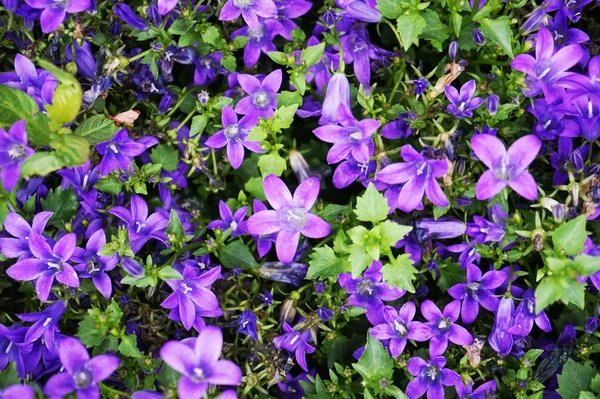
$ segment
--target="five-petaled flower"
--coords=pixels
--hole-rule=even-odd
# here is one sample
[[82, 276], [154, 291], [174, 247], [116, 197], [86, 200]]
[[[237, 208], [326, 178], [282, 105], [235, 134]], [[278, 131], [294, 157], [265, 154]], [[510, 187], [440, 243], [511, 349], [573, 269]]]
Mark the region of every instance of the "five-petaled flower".
[[421, 397], [427, 392], [427, 397], [431, 399], [444, 398], [444, 391], [443, 386], [454, 386], [462, 382], [459, 374], [452, 370], [444, 368], [446, 364], [446, 359], [441, 356], [434, 357], [428, 362], [418, 357], [414, 357], [409, 360], [407, 364], [408, 371], [415, 377], [408, 385], [405, 393], [411, 399], [415, 399]]
[[7, 132], [0, 128], [0, 182], [6, 191], [12, 191], [20, 177], [20, 169], [22, 164], [25, 159], [34, 153], [33, 149], [27, 146], [28, 142], [27, 137], [26, 124], [24, 120], [14, 123]]

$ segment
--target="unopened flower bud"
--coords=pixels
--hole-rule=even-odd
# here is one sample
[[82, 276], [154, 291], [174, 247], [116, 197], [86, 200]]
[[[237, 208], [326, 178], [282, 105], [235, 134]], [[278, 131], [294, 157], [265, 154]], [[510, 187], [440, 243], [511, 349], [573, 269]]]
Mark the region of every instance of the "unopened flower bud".
[[564, 218], [565, 214], [564, 207], [562, 204], [558, 203], [553, 207], [552, 212], [554, 219], [556, 223], [560, 223]]
[[536, 252], [540, 252], [543, 250], [544, 246], [544, 233], [541, 231], [535, 231], [533, 234], [532, 238], [532, 242], [533, 248]]
[[482, 32], [478, 29], [476, 28], [473, 30], [472, 37], [473, 40], [477, 45], [482, 46], [486, 43], [486, 39]]
[[585, 327], [585, 331], [590, 334], [592, 334], [597, 330], [599, 325], [600, 325], [600, 319], [596, 317], [590, 317], [586, 322]]
[[453, 60], [455, 60], [456, 59], [459, 48], [458, 42], [457, 41], [453, 41], [450, 43], [449, 50], [449, 57]]
[[527, 20], [522, 24], [521, 28], [523, 32], [527, 33], [537, 28], [542, 23], [546, 16], [546, 8], [537, 8], [532, 12]]
[[208, 92], [203, 90], [203, 91], [200, 92], [197, 97], [199, 102], [203, 105], [206, 105], [210, 99], [210, 96]]
[[495, 94], [490, 94], [486, 99], [486, 103], [487, 109], [491, 116], [492, 115], [496, 115], [499, 105], [499, 96]]
[[307, 179], [312, 175], [311, 169], [301, 153], [296, 150], [290, 150], [289, 154], [290, 166], [300, 183]]
[[466, 207], [472, 204], [472, 200], [468, 197], [466, 196], [460, 196], [455, 199], [455, 201], [456, 205], [460, 207]]
[[288, 323], [288, 324], [292, 323], [296, 315], [296, 300], [287, 299], [283, 302], [280, 317], [280, 321], [283, 322]]
[[580, 149], [578, 148], [573, 151], [569, 156], [569, 160], [575, 169], [575, 170], [579, 171], [583, 170], [584, 166], [584, 158], [582, 153]]

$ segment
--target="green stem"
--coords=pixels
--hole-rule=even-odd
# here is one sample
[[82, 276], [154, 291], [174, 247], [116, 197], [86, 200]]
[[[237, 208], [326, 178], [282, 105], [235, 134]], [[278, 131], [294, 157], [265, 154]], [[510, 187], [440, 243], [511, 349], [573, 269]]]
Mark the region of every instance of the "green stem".
[[126, 398], [130, 398], [131, 396], [130, 394], [113, 388], [106, 385], [102, 383], [99, 383], [100, 388], [103, 390], [116, 395], [120, 395], [117, 397], [121, 398], [126, 397]]
[[152, 49], [147, 49], [149, 50], [144, 51], [137, 55], [130, 58], [129, 57], [129, 61], [130, 63], [144, 57], [147, 54], [153, 51]]
[[189, 95], [191, 93], [195, 91], [196, 89], [197, 88], [192, 88], [192, 89], [188, 91], [183, 93], [178, 101], [171, 110], [167, 114], [168, 117], [172, 116], [172, 115], [179, 107]]
[[395, 28], [387, 18], [382, 18], [382, 22], [388, 25], [396, 37], [398, 42], [401, 49], [403, 48], [403, 44], [401, 39], [398, 33]]

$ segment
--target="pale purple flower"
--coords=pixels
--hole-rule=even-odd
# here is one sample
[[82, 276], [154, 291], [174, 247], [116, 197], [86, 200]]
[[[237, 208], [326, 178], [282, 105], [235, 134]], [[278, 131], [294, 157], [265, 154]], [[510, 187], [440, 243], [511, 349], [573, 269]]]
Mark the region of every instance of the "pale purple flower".
[[473, 215], [473, 222], [467, 224], [466, 234], [476, 239], [472, 240], [477, 244], [482, 244], [486, 242], [500, 242], [505, 235], [505, 231], [504, 229], [505, 223], [504, 219], [507, 219], [509, 216], [502, 208], [500, 204], [495, 204], [488, 208], [489, 220], [486, 219], [477, 215]]
[[54, 397], [62, 397], [74, 391], [79, 399], [89, 399], [100, 398], [100, 388], [98, 384], [111, 376], [115, 370], [119, 367], [120, 361], [117, 357], [110, 355], [100, 355], [90, 359], [89, 355], [84, 345], [74, 338], [66, 337], [59, 342], [58, 354], [65, 371], [51, 377], [46, 384], [44, 388], [44, 393], [49, 396]]
[[283, 31], [283, 26], [279, 21], [271, 19], [259, 21], [256, 30], [254, 30], [247, 26], [239, 29], [231, 34], [232, 39], [238, 36], [243, 36], [250, 37], [244, 48], [244, 65], [249, 68], [254, 67], [258, 61], [262, 52], [265, 55], [272, 51], [277, 51], [277, 49], [273, 43], [273, 41], [277, 35], [281, 35]]
[[[272, 247], [273, 243], [276, 241], [277, 233], [271, 233], [269, 234], [263, 234], [255, 235], [254, 237], [257, 244], [257, 251], [260, 257], [264, 257], [268, 253]], [[253, 203], [253, 212], [256, 213], [267, 210], [267, 207], [260, 201], [254, 198]]]
[[346, 110], [352, 110], [351, 102], [349, 81], [345, 74], [341, 72], [335, 72], [327, 84], [326, 90], [321, 113], [322, 116], [319, 121], [319, 125], [325, 125], [337, 123], [339, 121], [338, 117], [340, 116], [338, 110], [340, 105], [344, 106]]
[[455, 385], [458, 395], [459, 399], [487, 399], [493, 396], [496, 392], [496, 382], [492, 380], [481, 384], [478, 388], [474, 389], [474, 384], [465, 384], [460, 382]]
[[0, 398], [5, 399], [34, 399], [35, 395], [35, 391], [34, 388], [28, 385], [22, 385], [18, 384], [9, 386], [2, 390], [0, 390]]
[[405, 393], [410, 399], [415, 399], [422, 396], [427, 392], [428, 399], [440, 399], [444, 398], [444, 391], [443, 386], [455, 386], [461, 383], [461, 379], [459, 374], [452, 370], [444, 368], [446, 364], [446, 360], [443, 356], [438, 356], [433, 358], [428, 362], [418, 357], [414, 357], [409, 360], [407, 364], [408, 371], [415, 377], [407, 386]]
[[508, 185], [520, 195], [529, 200], [535, 200], [537, 196], [537, 185], [532, 175], [526, 170], [538, 154], [542, 145], [541, 140], [534, 135], [527, 135], [516, 140], [507, 151], [502, 142], [494, 136], [484, 134], [474, 135], [470, 142], [475, 155], [489, 168], [480, 178], [476, 187], [476, 196], [478, 200], [486, 200], [496, 195]]
[[457, 89], [450, 85], [445, 86], [445, 90], [446, 96], [450, 102], [447, 108], [448, 112], [460, 119], [472, 117], [473, 111], [481, 105], [484, 101], [479, 97], [473, 98], [476, 88], [476, 84], [475, 80], [470, 80], [461, 87], [460, 92]]
[[212, 148], [218, 148], [227, 147], [227, 156], [232, 167], [238, 169], [244, 159], [244, 147], [253, 152], [263, 152], [259, 142], [247, 141], [246, 139], [252, 128], [257, 125], [257, 117], [253, 114], [247, 115], [238, 122], [238, 117], [231, 106], [225, 106], [222, 111], [222, 120], [223, 128], [206, 140], [205, 145]]
[[158, 9], [159, 15], [163, 16], [169, 13], [170, 12], [177, 6], [178, 2], [177, 0], [158, 0]]
[[210, 385], [226, 385], [231, 386], [240, 385], [242, 378], [242, 373], [239, 367], [233, 362], [229, 360], [219, 360], [223, 345], [223, 338], [221, 330], [217, 327], [208, 326], [200, 332], [197, 338], [190, 338], [181, 342], [175, 341], [169, 341], [160, 349], [160, 355], [166, 364], [182, 375], [178, 385], [178, 394], [181, 399], [199, 399], [203, 398]]
[[327, 236], [330, 231], [330, 226], [324, 220], [310, 212], [318, 196], [320, 182], [318, 178], [314, 177], [307, 179], [300, 184], [292, 197], [291, 193], [283, 181], [275, 175], [269, 175], [264, 180], [264, 193], [274, 210], [265, 210], [254, 214], [247, 221], [247, 232], [254, 235], [263, 235], [278, 232], [276, 243], [276, 249], [279, 260], [284, 263], [288, 263], [292, 261], [296, 252], [301, 234], [310, 238], [321, 238]]
[[460, 311], [460, 301], [454, 301], [445, 306], [443, 313], [431, 300], [425, 300], [421, 305], [421, 311], [423, 315], [428, 322], [427, 325], [431, 331], [431, 338], [429, 350], [431, 357], [442, 355], [446, 350], [448, 345], [448, 341], [458, 345], [468, 345], [472, 343], [473, 338], [469, 332], [463, 327], [455, 323], [458, 319]]
[[374, 146], [372, 136], [380, 126], [379, 122], [373, 119], [364, 119], [360, 121], [356, 120], [348, 108], [344, 104], [339, 104], [337, 114], [337, 121], [343, 126], [329, 125], [320, 127], [314, 130], [315, 135], [321, 140], [330, 143], [334, 144], [327, 155], [327, 163], [333, 164], [346, 159], [351, 155], [357, 162], [364, 163], [369, 163], [369, 157], [374, 153]]
[[27, 146], [28, 142], [26, 127], [26, 122], [22, 120], [13, 124], [10, 128], [8, 132], [0, 128], [0, 182], [6, 191], [11, 192], [16, 185], [20, 177], [20, 168], [25, 159], [33, 154], [34, 150]]
[[241, 99], [236, 105], [235, 110], [238, 114], [247, 115], [254, 115], [259, 117], [268, 118], [272, 116], [277, 106], [277, 94], [282, 82], [282, 73], [281, 69], [277, 69], [268, 75], [261, 81], [254, 76], [245, 74], [238, 75], [238, 81], [243, 90], [249, 95]]
[[283, 349], [291, 353], [294, 353], [297, 362], [303, 370], [308, 371], [305, 354], [314, 352], [315, 348], [308, 343], [311, 338], [310, 330], [301, 331], [295, 330], [287, 323], [284, 323], [283, 328], [284, 334], [274, 338], [273, 341], [274, 346], [279, 349]]
[[85, 11], [89, 9], [91, 5], [90, 0], [26, 0], [26, 3], [31, 7], [37, 9], [43, 9], [40, 20], [43, 33], [51, 33], [57, 29], [66, 17], [67, 13], [71, 14]]
[[274, 2], [271, 0], [228, 0], [224, 5], [219, 15], [219, 20], [224, 21], [232, 21], [238, 19], [240, 15], [251, 29], [256, 30], [259, 28], [259, 21], [258, 17], [267, 18], [274, 18], [277, 14], [277, 9]]

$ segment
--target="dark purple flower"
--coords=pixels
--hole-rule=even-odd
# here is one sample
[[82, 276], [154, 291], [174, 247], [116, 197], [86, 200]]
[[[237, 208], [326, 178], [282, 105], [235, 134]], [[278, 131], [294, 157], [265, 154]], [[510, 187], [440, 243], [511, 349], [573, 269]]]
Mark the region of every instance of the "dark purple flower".
[[505, 357], [511, 352], [513, 345], [513, 336], [508, 330], [512, 327], [514, 318], [514, 303], [512, 297], [503, 296], [500, 301], [498, 308], [495, 315], [494, 324], [488, 340], [490, 345], [500, 356]]
[[277, 51], [277, 49], [273, 43], [273, 41], [277, 35], [281, 35], [283, 31], [283, 26], [279, 21], [272, 19], [259, 21], [256, 29], [254, 30], [249, 27], [243, 27], [232, 33], [230, 37], [245, 36], [249, 38], [249, 39], [244, 48], [244, 65], [248, 68], [254, 67], [262, 53], [266, 55], [272, 51]]
[[274, 281], [278, 281], [297, 286], [301, 286], [304, 282], [304, 281], [308, 268], [307, 264], [297, 263], [296, 260], [301, 257], [303, 249], [306, 245], [301, 246], [293, 261], [289, 263], [285, 263], [275, 261], [273, 262], [265, 262], [258, 270], [260, 276]]
[[276, 337], [273, 339], [273, 343], [276, 348], [285, 350], [291, 353], [294, 353], [297, 362], [303, 370], [308, 371], [305, 354], [314, 352], [315, 348], [308, 343], [311, 338], [310, 330], [301, 331], [295, 330], [287, 323], [283, 323], [284, 334]]
[[256, 341], [258, 341], [257, 328], [256, 324], [257, 320], [255, 315], [251, 310], [246, 310], [241, 313], [235, 321], [238, 327], [236, 333], [245, 335], [249, 336]]
[[137, 30], [144, 31], [149, 28], [148, 22], [141, 18], [132, 10], [130, 6], [123, 2], [118, 2], [114, 8], [114, 12], [116, 16], [128, 25]]
[[444, 176], [448, 168], [448, 164], [446, 159], [431, 159], [425, 156], [427, 152], [423, 154], [418, 153], [410, 144], [402, 146], [401, 153], [402, 158], [407, 162], [394, 164], [384, 167], [377, 175], [377, 179], [388, 184], [404, 184], [399, 194], [398, 203], [398, 208], [405, 212], [409, 212], [417, 208], [421, 203], [424, 194], [426, 194], [428, 199], [434, 204], [441, 207], [448, 206], [448, 202], [436, 178], [440, 178]]
[[476, 187], [476, 196], [478, 200], [486, 200], [493, 197], [505, 188], [509, 186], [520, 195], [529, 200], [535, 200], [537, 196], [537, 185], [532, 175], [526, 170], [533, 161], [541, 149], [542, 143], [535, 135], [527, 135], [520, 138], [513, 143], [507, 151], [501, 141], [494, 136], [483, 134], [473, 136], [471, 140], [471, 146], [476, 155], [489, 169], [480, 177]]
[[451, 85], [445, 86], [445, 90], [446, 96], [450, 102], [447, 108], [448, 112], [460, 119], [472, 117], [473, 111], [481, 105], [484, 101], [479, 97], [473, 98], [476, 88], [475, 80], [470, 80], [461, 87], [460, 92]]
[[141, 154], [148, 148], [158, 143], [157, 138], [143, 137], [137, 142], [130, 138], [126, 129], [120, 129], [111, 140], [96, 145], [96, 149], [100, 155], [103, 155], [102, 160], [99, 166], [100, 170], [100, 175], [104, 176], [115, 170], [120, 170], [127, 173], [133, 173], [132, 158]]
[[583, 12], [584, 7], [594, 0], [551, 0], [547, 8], [548, 12], [559, 10], [559, 12], [565, 13], [569, 20], [574, 23], [578, 21], [581, 17]]
[[223, 345], [223, 338], [221, 330], [217, 327], [208, 326], [200, 332], [197, 338], [190, 338], [181, 342], [175, 341], [167, 341], [160, 350], [160, 355], [164, 362], [182, 375], [178, 385], [178, 391], [179, 397], [189, 399], [201, 399], [208, 390], [209, 385], [222, 385], [235, 386], [240, 384], [242, 379], [242, 373], [239, 367], [233, 362], [229, 360], [219, 360]]
[[482, 46], [486, 43], [486, 39], [482, 32], [479, 29], [475, 28], [474, 27], [472, 34], [472, 38], [475, 43], [480, 46]]
[[315, 135], [321, 140], [330, 143], [334, 144], [327, 155], [327, 163], [332, 164], [347, 159], [350, 154], [353, 159], [361, 163], [368, 163], [370, 157], [374, 151], [374, 146], [372, 136], [380, 126], [379, 122], [373, 119], [364, 119], [360, 121], [356, 120], [348, 108], [342, 104], [338, 105], [337, 120], [342, 126], [332, 125], [323, 126], [314, 130]]
[[459, 383], [455, 385], [458, 395], [459, 399], [486, 399], [492, 397], [496, 392], [496, 381], [489, 381], [482, 384], [477, 388], [473, 391], [474, 383], [469, 384]]
[[4, 229], [15, 238], [4, 237], [0, 238], [0, 253], [7, 258], [29, 257], [33, 256], [29, 248], [29, 235], [32, 232], [42, 235], [48, 221], [52, 216], [54, 212], [44, 211], [36, 214], [33, 219], [31, 227], [25, 219], [15, 212], [10, 212], [6, 217], [4, 221]]
[[417, 115], [413, 112], [409, 112], [398, 115], [397, 119], [393, 121], [387, 123], [382, 129], [380, 133], [382, 137], [389, 139], [404, 139], [410, 137], [413, 133], [410, 127], [410, 122], [417, 119]]
[[90, 278], [98, 290], [105, 298], [110, 299], [112, 292], [112, 287], [111, 280], [106, 272], [113, 270], [116, 266], [118, 262], [118, 256], [116, 253], [111, 256], [101, 256], [97, 254], [103, 249], [106, 244], [106, 238], [104, 230], [99, 230], [91, 235], [86, 245], [86, 249], [76, 248], [73, 254], [72, 260], [75, 264], [74, 269], [78, 271], [81, 278]]
[[59, 300], [46, 307], [44, 311], [24, 314], [17, 314], [17, 317], [23, 321], [35, 323], [28, 329], [24, 339], [24, 343], [32, 343], [41, 338], [47, 349], [54, 352], [55, 346], [55, 335], [60, 332], [60, 330], [57, 325], [66, 309], [66, 302], [63, 300]]
[[409, 383], [405, 392], [409, 399], [415, 399], [421, 397], [427, 392], [427, 397], [430, 399], [444, 398], [444, 391], [443, 386], [455, 386], [462, 383], [459, 374], [452, 370], [444, 368], [446, 360], [443, 356], [438, 356], [433, 358], [428, 362], [418, 357], [414, 357], [409, 360], [407, 366], [408, 370], [415, 378]]
[[383, 317], [386, 322], [374, 326], [369, 333], [381, 341], [385, 341], [389, 340], [389, 346], [390, 353], [393, 358], [397, 358], [404, 351], [407, 340], [422, 341], [428, 341], [431, 337], [431, 330], [421, 322], [412, 321], [416, 312], [416, 305], [412, 302], [407, 302], [401, 307], [399, 311], [390, 306], [385, 306], [383, 310]]
[[458, 345], [468, 345], [472, 343], [473, 338], [469, 332], [463, 327], [455, 323], [458, 319], [460, 311], [460, 301], [456, 300], [450, 303], [444, 308], [443, 313], [431, 300], [425, 300], [421, 305], [421, 311], [423, 315], [428, 321], [427, 325], [431, 331], [431, 338], [429, 350], [431, 357], [439, 356], [445, 352], [448, 345], [448, 341]]
[[72, 14], [85, 11], [89, 9], [91, 4], [89, 0], [26, 0], [26, 3], [31, 7], [37, 9], [43, 9], [40, 20], [43, 33], [50, 33], [56, 30], [63, 21], [68, 13]]
[[61, 283], [70, 287], [79, 287], [79, 279], [77, 274], [73, 268], [68, 262], [72, 255], [76, 246], [76, 236], [74, 233], [68, 234], [59, 239], [53, 247], [38, 233], [31, 231], [29, 235], [29, 245], [33, 258], [21, 259], [7, 270], [6, 273], [15, 280], [24, 281], [36, 280], [36, 291], [39, 298], [42, 302], [46, 302], [55, 278]]
[[36, 69], [34, 65], [28, 58], [20, 54], [16, 54], [14, 62], [15, 71], [0, 73], [0, 84], [6, 85], [23, 91], [35, 99], [41, 109], [43, 109], [44, 105], [52, 103], [53, 95], [58, 83], [54, 76], [50, 73], [42, 69]]
[[259, 21], [258, 17], [267, 18], [274, 18], [277, 14], [277, 9], [274, 2], [271, 0], [228, 0], [224, 5], [219, 15], [219, 20], [224, 21], [232, 21], [238, 19], [240, 14], [248, 26], [255, 31], [259, 29]]
[[0, 182], [6, 191], [12, 191], [16, 185], [20, 177], [20, 169], [22, 164], [25, 159], [34, 153], [34, 150], [28, 147], [26, 124], [24, 120], [13, 123], [8, 132], [0, 128]]
[[[304, 381], [309, 382], [308, 373], [304, 372], [299, 373], [298, 375], [294, 376], [289, 372], [286, 372], [287, 381], [283, 382], [280, 382], [277, 384], [281, 392], [280, 399], [303, 399], [305, 394], [299, 381]], [[309, 374], [314, 374], [314, 369], [313, 371]]]
[[168, 220], [163, 214], [156, 212], [148, 217], [148, 205], [140, 196], [133, 194], [130, 200], [130, 210], [121, 206], [117, 206], [110, 209], [109, 212], [119, 218], [128, 226], [128, 230], [131, 247], [134, 253], [137, 253], [145, 243], [151, 239], [156, 239], [165, 243], [164, 229], [168, 226]]
[[341, 43], [343, 50], [343, 57], [346, 64], [353, 63], [354, 71], [359, 82], [365, 85], [369, 85], [371, 77], [371, 64], [370, 59], [379, 60], [392, 54], [373, 45], [370, 40], [365, 24], [360, 23], [356, 23], [349, 28], [341, 38]]
[[238, 114], [247, 115], [253, 115], [259, 117], [268, 118], [272, 116], [277, 105], [277, 94], [282, 82], [282, 73], [281, 69], [276, 69], [264, 78], [262, 82], [252, 75], [242, 74], [238, 75], [238, 82], [245, 92], [249, 95], [241, 99], [236, 105], [235, 110]]
[[541, 139], [552, 140], [557, 136], [566, 137], [575, 137], [579, 136], [580, 130], [579, 124], [574, 120], [569, 118], [565, 118], [567, 110], [560, 102], [548, 103], [544, 98], [534, 100], [533, 106], [527, 106], [527, 111], [533, 114], [537, 119], [537, 123], [535, 127], [535, 132]]
[[413, 81], [414, 87], [413, 91], [416, 95], [420, 95], [424, 93], [427, 89], [429, 86], [429, 82], [427, 78], [426, 77], [422, 77]]
[[230, 106], [225, 106], [222, 111], [222, 120], [223, 128], [210, 137], [205, 143], [208, 147], [215, 148], [221, 148], [227, 145], [227, 156], [233, 168], [238, 169], [244, 158], [244, 147], [253, 152], [263, 152], [259, 142], [247, 141], [246, 139], [252, 128], [257, 125], [257, 119], [255, 114], [246, 115], [238, 123], [238, 118], [235, 112]]
[[76, 392], [79, 399], [91, 399], [100, 397], [100, 389], [98, 383], [110, 377], [115, 370], [119, 367], [120, 361], [117, 357], [110, 355], [100, 355], [90, 359], [89, 355], [85, 347], [76, 338], [66, 337], [60, 341], [58, 351], [60, 360], [65, 370], [64, 372], [54, 375], [49, 379], [44, 388], [44, 393], [52, 397], [62, 397], [74, 391]]
[[247, 221], [247, 232], [254, 235], [263, 235], [278, 232], [276, 243], [276, 249], [279, 260], [284, 263], [288, 263], [292, 261], [296, 252], [301, 234], [310, 238], [321, 238], [328, 235], [331, 227], [324, 220], [310, 212], [318, 196], [320, 181], [315, 176], [302, 182], [296, 190], [293, 197], [284, 182], [275, 175], [269, 175], [264, 180], [264, 193], [274, 210], [265, 210], [254, 214]]
[[263, 303], [266, 307], [267, 307], [271, 306], [273, 302], [273, 298], [271, 293], [269, 291], [265, 291], [264, 294], [264, 295], [259, 294], [258, 297]]
[[[220, 69], [220, 62], [222, 57], [221, 53], [218, 52], [213, 54], [208, 54], [202, 57], [197, 57], [194, 75], [194, 84], [201, 86], [212, 82], [215, 78]], [[224, 94], [227, 96], [227, 93]]]
[[448, 292], [455, 300], [462, 300], [461, 315], [463, 323], [468, 324], [472, 323], [477, 317], [480, 305], [488, 311], [495, 312], [499, 303], [499, 299], [493, 295], [493, 291], [504, 283], [508, 277], [504, 271], [488, 271], [483, 276], [479, 267], [470, 263], [467, 267], [467, 279], [466, 283], [460, 283], [450, 288]]
[[504, 219], [507, 219], [509, 216], [502, 208], [500, 204], [495, 204], [488, 208], [489, 218], [492, 220], [486, 220], [485, 218], [475, 215], [473, 217], [473, 222], [467, 224], [466, 234], [475, 238], [474, 243], [478, 244], [482, 244], [486, 242], [500, 242], [505, 234], [504, 228], [505, 224]]
[[569, 29], [566, 14], [561, 10], [556, 12], [553, 18], [549, 20], [547, 25], [554, 38], [555, 44], [560, 47], [566, 45], [581, 44], [589, 41], [590, 37], [582, 30], [573, 28]]
[[350, 154], [346, 159], [337, 166], [332, 179], [333, 183], [336, 188], [345, 188], [357, 180], [361, 181], [365, 181], [371, 173], [375, 172], [377, 165], [376, 161], [370, 161], [366, 163], [357, 162]]
[[206, 227], [214, 230], [217, 229], [224, 231], [231, 228], [231, 236], [234, 237], [244, 234], [245, 230], [246, 222], [243, 220], [247, 214], [248, 208], [247, 206], [242, 207], [233, 214], [230, 208], [224, 201], [220, 200], [219, 205], [219, 212], [222, 220], [216, 220], [209, 223]]
[[543, 311], [536, 315], [535, 310], [535, 304], [534, 289], [530, 288], [524, 292], [514, 314], [513, 326], [506, 330], [510, 334], [521, 336], [528, 336], [532, 329], [534, 322], [539, 328], [545, 332], [550, 332], [552, 328], [549, 320], [545, 312]]
[[206, 325], [201, 317], [215, 317], [223, 314], [217, 298], [210, 288], [215, 281], [221, 277], [221, 267], [216, 267], [204, 273], [200, 273], [196, 268], [189, 266], [184, 267], [182, 280], [167, 280], [167, 284], [171, 287], [174, 292], [161, 303], [161, 306], [171, 310], [169, 316], [170, 319], [182, 322], [187, 331], [193, 326], [197, 331], [201, 331]]

